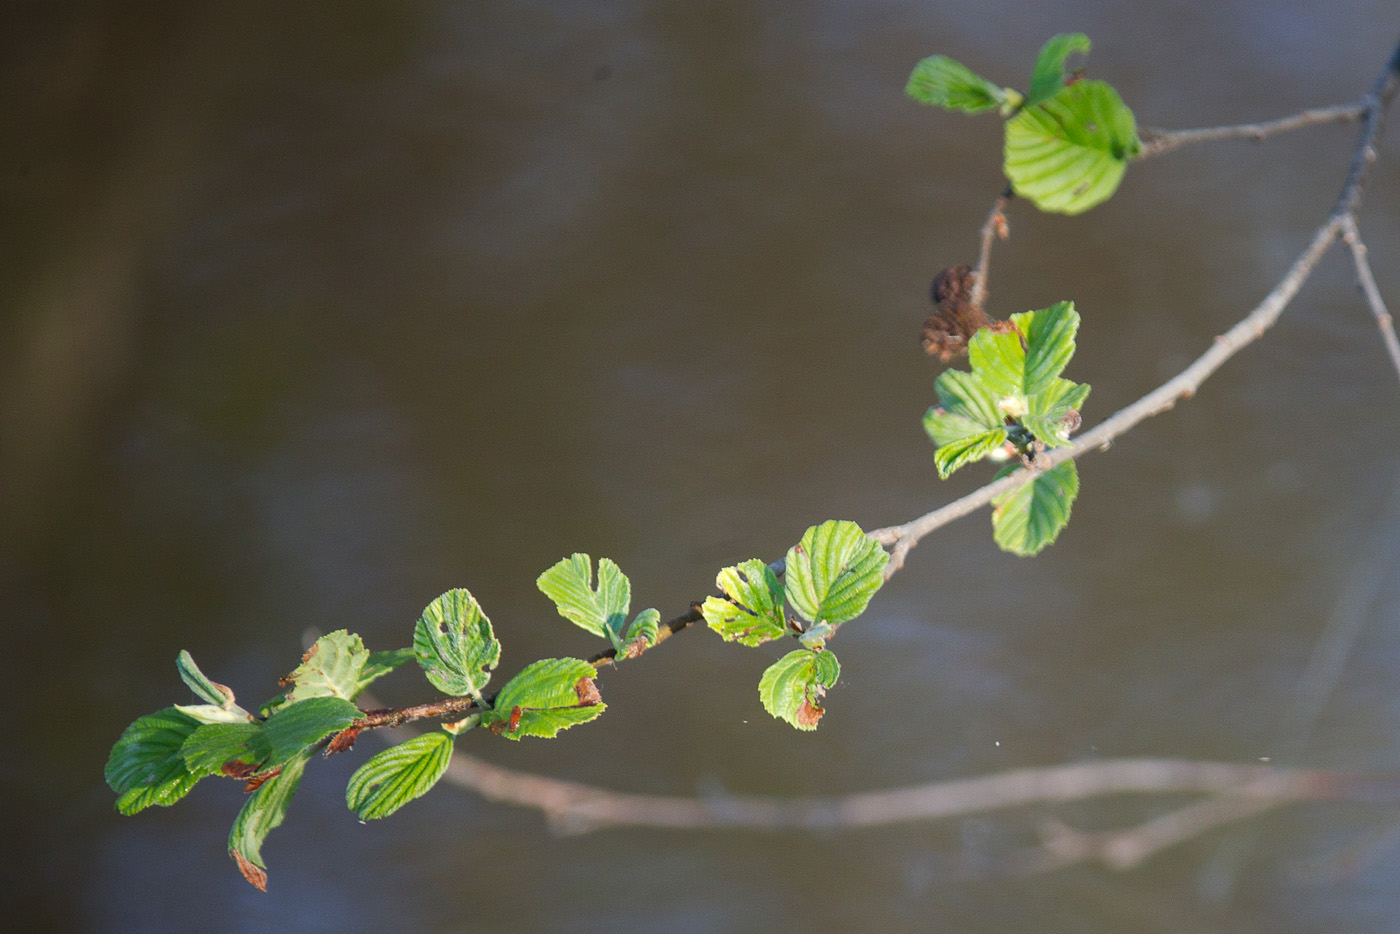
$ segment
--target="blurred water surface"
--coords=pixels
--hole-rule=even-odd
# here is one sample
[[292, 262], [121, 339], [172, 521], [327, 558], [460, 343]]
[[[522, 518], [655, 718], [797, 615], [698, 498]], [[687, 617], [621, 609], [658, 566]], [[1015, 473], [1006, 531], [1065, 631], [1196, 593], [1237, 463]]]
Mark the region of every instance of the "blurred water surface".
[[[181, 806], [120, 819], [100, 778], [108, 748], [131, 718], [185, 698], [171, 665], [180, 647], [250, 700], [272, 693], [309, 631], [350, 627], [379, 649], [405, 644], [420, 608], [447, 587], [469, 586], [495, 622], [508, 672], [539, 656], [591, 653], [590, 638], [558, 619], [533, 585], [539, 571], [572, 550], [613, 557], [632, 577], [635, 600], [671, 615], [708, 592], [719, 566], [782, 553], [810, 523], [837, 516], [873, 527], [909, 519], [986, 480], [975, 469], [941, 484], [919, 425], [937, 370], [916, 346], [931, 274], [974, 257], [976, 230], [1001, 183], [997, 123], [926, 111], [901, 95], [911, 65], [940, 50], [1005, 84], [1025, 84], [1038, 45], [1059, 30], [1091, 34], [1090, 74], [1114, 82], [1145, 124], [1186, 127], [1261, 118], [1359, 97], [1400, 35], [1394, 4], [1364, 0], [1331, 4], [815, 2], [611, 3], [7, 4], [0, 14], [0, 503], [1, 666], [11, 724], [0, 772], [9, 813], [6, 912], [25, 931], [622, 931], [1392, 931], [1398, 908], [1395, 851], [1335, 875], [1327, 858], [1392, 817], [1372, 807], [1302, 807], [1182, 846], [1127, 874], [1087, 867], [1029, 878], [961, 878], [1032, 840], [1039, 811], [840, 835], [611, 831], [557, 838], [540, 817], [443, 788], [387, 821], [362, 827], [343, 809], [343, 780], [373, 747], [317, 765], [267, 848], [270, 894], [248, 888], [225, 856], [224, 836], [240, 801], [233, 783], [203, 784]], [[819, 732], [800, 736], [763, 714], [753, 685], [775, 650], [745, 651], [698, 630], [603, 678], [607, 716], [554, 742], [505, 744], [467, 735], [461, 748], [515, 768], [644, 792], [836, 793], [1106, 756], [1281, 757], [1336, 768], [1400, 769], [1400, 591], [1384, 581], [1363, 637], [1305, 747], [1280, 722], [1321, 629], [1366, 556], [1400, 557], [1397, 516], [1386, 508], [1400, 450], [1396, 386], [1342, 256], [1331, 255], [1270, 337], [1232, 362], [1196, 398], [1081, 463], [1082, 495], [1062, 540], [1033, 561], [999, 553], [983, 512], [929, 538], [839, 645], [844, 671]], [[1070, 377], [1094, 384], [1085, 419], [1092, 424], [1178, 370], [1267, 291], [1332, 204], [1355, 132], [1333, 126], [1266, 143], [1191, 150], [1134, 168], [1113, 201], [1079, 218], [1038, 216], [1019, 203], [993, 263], [992, 310], [1000, 315], [1074, 298], [1085, 319]], [[1400, 303], [1400, 152], [1391, 135], [1362, 219], [1383, 291]], [[1143, 819], [1178, 801], [1097, 802], [1054, 812], [1090, 829]], [[381, 688], [390, 703], [425, 699], [423, 683], [403, 673]]]

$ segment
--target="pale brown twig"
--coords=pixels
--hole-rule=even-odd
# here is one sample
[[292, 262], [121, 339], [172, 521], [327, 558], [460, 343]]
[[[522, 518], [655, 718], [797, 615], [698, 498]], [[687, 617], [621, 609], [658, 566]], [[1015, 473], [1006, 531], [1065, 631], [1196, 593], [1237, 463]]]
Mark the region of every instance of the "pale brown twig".
[[1143, 147], [1135, 158], [1138, 161], [1166, 153], [1193, 144], [1232, 139], [1247, 139], [1258, 141], [1282, 132], [1335, 122], [1352, 122], [1360, 119], [1366, 112], [1367, 100], [1359, 102], [1309, 110], [1274, 120], [1248, 124], [1179, 130], [1144, 127], [1138, 131]]
[[1352, 256], [1360, 288], [1375, 319], [1392, 365], [1400, 376], [1400, 342], [1397, 338], [1392, 318], [1380, 293], [1370, 267], [1367, 247], [1361, 239], [1354, 215], [1348, 215], [1345, 220], [1342, 237]]
[[1009, 185], [994, 202], [981, 229], [979, 259], [973, 271], [969, 303], [976, 308], [984, 308], [988, 289], [988, 280], [991, 248], [998, 235], [1005, 237], [1006, 223], [1003, 212], [1015, 192]]

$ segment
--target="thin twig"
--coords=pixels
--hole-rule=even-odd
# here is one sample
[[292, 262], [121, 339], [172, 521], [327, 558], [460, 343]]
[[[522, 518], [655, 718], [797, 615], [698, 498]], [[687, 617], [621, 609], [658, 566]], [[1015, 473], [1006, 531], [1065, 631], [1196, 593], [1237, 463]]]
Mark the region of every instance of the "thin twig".
[[1380, 293], [1370, 267], [1367, 247], [1361, 239], [1354, 216], [1348, 215], [1345, 221], [1342, 236], [1351, 253], [1357, 274], [1358, 283], [1375, 318], [1392, 365], [1400, 377], [1400, 342], [1397, 338], [1392, 318]]
[[1010, 200], [1015, 195], [1013, 190], [1009, 185], [994, 202], [981, 229], [979, 257], [977, 264], [973, 271], [973, 279], [968, 303], [977, 308], [984, 308], [988, 289], [988, 280], [991, 249], [994, 241], [998, 236], [1005, 237], [1006, 221], [1003, 212]]
[[1179, 130], [1143, 127], [1138, 132], [1144, 146], [1135, 159], [1142, 160], [1166, 153], [1192, 144], [1232, 139], [1247, 139], [1258, 141], [1283, 132], [1330, 123], [1351, 122], [1362, 119], [1368, 103], [1364, 100], [1354, 103], [1307, 110], [1283, 118], [1257, 123]]

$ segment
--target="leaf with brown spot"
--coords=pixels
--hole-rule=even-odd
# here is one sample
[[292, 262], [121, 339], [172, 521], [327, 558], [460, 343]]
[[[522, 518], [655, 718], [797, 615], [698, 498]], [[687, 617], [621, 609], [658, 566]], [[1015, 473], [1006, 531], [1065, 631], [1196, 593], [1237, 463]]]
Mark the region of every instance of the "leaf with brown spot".
[[581, 678], [575, 686], [575, 691], [578, 697], [580, 705], [589, 706], [601, 703], [602, 699], [593, 678]]
[[267, 872], [255, 865], [240, 852], [233, 850], [232, 855], [240, 872], [249, 883], [265, 894], [267, 890]]

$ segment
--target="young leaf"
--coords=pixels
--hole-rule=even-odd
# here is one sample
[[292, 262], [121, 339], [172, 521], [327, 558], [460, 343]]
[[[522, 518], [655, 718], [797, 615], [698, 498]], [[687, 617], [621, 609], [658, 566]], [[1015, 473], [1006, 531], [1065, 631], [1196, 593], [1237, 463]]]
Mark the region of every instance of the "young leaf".
[[347, 786], [346, 805], [363, 821], [387, 817], [409, 802], [425, 794], [440, 778], [449, 764], [453, 748], [453, 738], [446, 733], [437, 731], [422, 734], [375, 755], [354, 772]]
[[1060, 34], [1053, 37], [1042, 47], [1035, 65], [1030, 88], [1025, 101], [1027, 107], [1036, 105], [1054, 96], [1064, 85], [1064, 64], [1069, 55], [1076, 53], [1089, 53], [1091, 46], [1090, 40], [1083, 33]]
[[1081, 81], [1065, 87], [1037, 105], [1025, 107], [1005, 125], [1004, 170], [1016, 193], [1031, 200], [1040, 210], [1076, 215], [1108, 199], [1118, 187], [1129, 160], [1141, 151], [1134, 116], [1111, 86], [1101, 81]]
[[790, 549], [786, 557], [786, 597], [797, 612], [814, 624], [824, 622], [838, 624], [859, 616], [884, 581], [883, 572], [890, 556], [854, 522], [830, 520], [806, 530], [799, 544]]
[[940, 54], [923, 59], [917, 64], [910, 77], [906, 87], [906, 95], [922, 103], [964, 113], [973, 114], [996, 109], [1008, 110], [1016, 104], [1008, 99], [1009, 94], [1019, 97], [1016, 92], [1001, 88], [952, 59]]
[[362, 671], [369, 657], [360, 637], [343, 629], [322, 636], [304, 655], [300, 665], [288, 678], [293, 686], [286, 696], [293, 703], [314, 697], [327, 696], [353, 700], [359, 688]]
[[180, 754], [189, 772], [197, 777], [224, 774], [223, 766], [230, 762], [244, 763], [259, 768], [272, 758], [272, 749], [260, 722], [246, 722], [239, 723], [219, 723], [202, 725], [186, 738], [180, 749]]
[[715, 582], [728, 599], [712, 596], [707, 598], [700, 609], [707, 624], [727, 641], [737, 641], [744, 645], [755, 646], [786, 634], [787, 626], [784, 608], [784, 587], [770, 567], [760, 559], [751, 559], [736, 566], [722, 569]]
[[1086, 384], [1078, 384], [1069, 380], [1057, 378], [1046, 390], [1029, 398], [1030, 413], [1020, 419], [1021, 423], [1049, 447], [1069, 446], [1069, 435], [1079, 422], [1077, 415], [1091, 388]]
[[269, 761], [274, 764], [285, 762], [309, 746], [329, 735], [344, 729], [362, 716], [362, 712], [351, 702], [338, 698], [321, 696], [283, 706], [263, 724], [264, 733], [271, 750]]
[[787, 654], [765, 670], [759, 684], [760, 698], [766, 710], [776, 718], [782, 719], [799, 729], [813, 731], [824, 711], [819, 701], [826, 690], [834, 685], [840, 674], [840, 665], [832, 652], [800, 649]]
[[588, 661], [572, 658], [539, 660], [524, 669], [502, 688], [494, 701], [494, 709], [484, 714], [482, 723], [496, 733], [516, 741], [525, 736], [553, 737], [561, 730], [596, 718], [607, 707], [600, 699], [593, 680], [596, 671]]
[[226, 686], [213, 681], [203, 674], [188, 651], [182, 649], [177, 656], [177, 671], [180, 677], [193, 693], [208, 704], [220, 706], [229, 710], [234, 706], [235, 698], [234, 692]]
[[235, 704], [232, 708], [226, 708], [220, 705], [212, 704], [200, 704], [196, 705], [175, 705], [174, 709], [205, 724], [216, 723], [231, 723], [246, 722], [250, 715]]
[[[935, 450], [935, 463], [941, 478], [945, 479], [966, 463], [979, 461], [998, 449], [1006, 442], [1008, 435], [1006, 429], [1001, 428], [941, 445]], [[931, 409], [925, 417], [925, 428], [932, 436], [933, 430], [929, 428], [929, 420], [936, 417], [937, 409]]]
[[1011, 321], [1025, 338], [1025, 347], [1022, 360], [1021, 392], [1029, 396], [1045, 391], [1063, 371], [1075, 352], [1075, 339], [1080, 319], [1072, 301], [1061, 301], [1046, 309], [1015, 314], [1011, 316]]
[[1004, 427], [1004, 413], [997, 408], [997, 398], [980, 379], [968, 372], [950, 369], [942, 372], [934, 383], [939, 399], [939, 408], [930, 411], [925, 418], [925, 427], [936, 444], [941, 445]]
[[138, 719], [128, 726], [112, 749], [105, 767], [105, 780], [118, 796], [116, 807], [124, 815], [134, 814], [152, 805], [169, 806], [183, 798], [200, 778], [188, 770], [180, 754], [181, 746], [200, 725], [199, 721], [172, 707]]
[[360, 673], [352, 700], [375, 680], [390, 673], [406, 662], [413, 660], [416, 656], [413, 647], [371, 652]]
[[1028, 482], [993, 499], [993, 515], [994, 539], [1002, 549], [1021, 556], [1034, 555], [1053, 542], [1069, 520], [1072, 505], [1080, 486], [1075, 462], [1070, 459], [1040, 474]]
[[433, 686], [450, 695], [479, 697], [499, 659], [501, 648], [494, 636], [491, 624], [472, 595], [466, 589], [455, 589], [443, 594], [427, 606], [415, 627], [414, 648], [417, 659]]
[[263, 783], [247, 800], [235, 820], [229, 838], [229, 853], [248, 882], [265, 892], [267, 880], [266, 866], [261, 857], [261, 846], [269, 833], [283, 822], [288, 806], [302, 778], [305, 766], [312, 753], [307, 749], [282, 764], [280, 772]]
[[649, 608], [640, 612], [628, 627], [624, 639], [627, 652], [632, 653], [635, 645], [637, 654], [656, 643], [659, 631], [660, 612], [654, 608]]
[[590, 555], [577, 553], [560, 561], [540, 575], [537, 581], [538, 588], [555, 603], [560, 615], [593, 634], [618, 642], [623, 630], [630, 603], [630, 581], [614, 562], [606, 558], [599, 559], [597, 586], [593, 587]]

